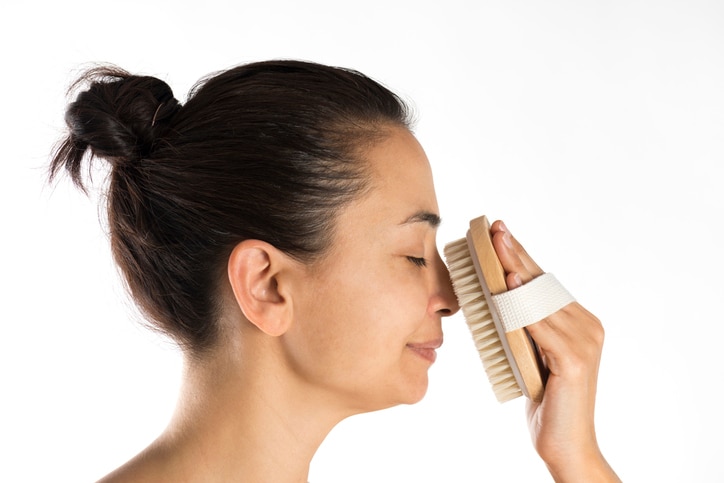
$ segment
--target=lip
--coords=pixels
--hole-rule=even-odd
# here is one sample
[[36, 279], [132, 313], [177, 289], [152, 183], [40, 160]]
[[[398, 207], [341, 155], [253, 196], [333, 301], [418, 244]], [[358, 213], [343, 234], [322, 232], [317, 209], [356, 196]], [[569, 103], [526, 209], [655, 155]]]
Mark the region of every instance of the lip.
[[437, 355], [436, 350], [441, 346], [443, 342], [443, 338], [439, 338], [421, 343], [408, 343], [407, 347], [420, 357], [431, 363], [435, 362]]

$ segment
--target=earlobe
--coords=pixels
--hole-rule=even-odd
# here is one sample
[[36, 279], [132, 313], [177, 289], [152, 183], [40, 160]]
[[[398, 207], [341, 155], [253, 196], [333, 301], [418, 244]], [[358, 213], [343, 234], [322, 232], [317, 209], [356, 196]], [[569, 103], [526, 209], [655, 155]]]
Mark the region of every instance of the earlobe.
[[249, 321], [263, 332], [271, 336], [279, 336], [285, 333], [291, 324], [291, 299], [284, 292], [286, 287], [280, 285], [280, 280], [288, 266], [288, 257], [270, 244], [257, 240], [245, 240], [237, 245], [231, 252], [228, 262], [228, 276], [235, 298], [236, 302], [244, 315]]

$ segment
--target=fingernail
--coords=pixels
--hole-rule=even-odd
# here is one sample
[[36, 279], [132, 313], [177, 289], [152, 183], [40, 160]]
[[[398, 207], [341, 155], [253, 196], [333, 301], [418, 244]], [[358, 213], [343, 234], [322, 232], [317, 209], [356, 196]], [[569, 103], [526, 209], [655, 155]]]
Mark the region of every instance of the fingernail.
[[512, 248], [513, 246], [510, 233], [506, 231], [505, 230], [503, 237], [504, 244], [509, 248]]
[[508, 232], [509, 232], [508, 228], [507, 227], [503, 221], [501, 219], [499, 227], [501, 231]]
[[519, 287], [522, 285], [522, 281], [519, 275], [520, 274], [514, 273], [513, 276], [515, 287]]

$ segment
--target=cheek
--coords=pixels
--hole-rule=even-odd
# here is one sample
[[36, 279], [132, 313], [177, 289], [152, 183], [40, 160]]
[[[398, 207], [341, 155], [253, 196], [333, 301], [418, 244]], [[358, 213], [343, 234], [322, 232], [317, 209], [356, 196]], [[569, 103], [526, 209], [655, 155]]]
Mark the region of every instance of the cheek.
[[427, 308], [427, 298], [423, 274], [415, 267], [408, 267], [397, 259], [389, 263], [338, 271], [336, 275], [330, 274], [310, 292], [314, 294], [309, 300], [305, 318], [307, 328], [314, 332], [305, 334], [305, 338], [310, 336], [314, 351], [324, 351], [330, 358], [337, 354], [348, 361], [356, 355], [363, 358], [393, 357], [403, 349], [411, 336], [424, 321]]
[[406, 261], [401, 269], [396, 270], [390, 284], [390, 295], [397, 301], [395, 305], [404, 310], [409, 314], [415, 314], [420, 318], [424, 317], [427, 309], [428, 299], [428, 288], [426, 274], [427, 269], [413, 266], [412, 263]]
[[415, 402], [421, 398], [427, 387], [427, 374], [405, 345], [418, 337], [420, 327], [425, 324], [427, 301], [423, 273], [414, 267], [408, 270], [404, 263], [360, 268], [351, 276], [342, 276], [338, 273], [329, 271], [321, 282], [319, 278], [309, 284], [303, 310], [291, 334], [286, 335], [287, 356], [299, 375], [317, 386], [343, 394], [353, 403], [376, 409], [404, 402]]
[[316, 358], [323, 363], [332, 363], [335, 358], [344, 359], [376, 342], [374, 338], [380, 332], [376, 327], [377, 321], [382, 319], [383, 312], [378, 303], [380, 295], [380, 284], [376, 283], [374, 273], [369, 268], [359, 267], [353, 272], [345, 267], [335, 267], [335, 270], [325, 270], [324, 275], [310, 280], [306, 287], [304, 298], [295, 308], [295, 337], [310, 358]]
[[392, 358], [397, 352], [404, 350], [405, 345], [424, 322], [427, 306], [426, 289], [420, 274], [414, 266], [409, 272], [403, 267], [396, 266], [396, 270], [391, 270], [369, 287], [362, 289], [365, 293], [365, 301], [366, 323], [368, 327], [367, 336], [370, 340], [375, 340], [381, 347], [385, 347]]

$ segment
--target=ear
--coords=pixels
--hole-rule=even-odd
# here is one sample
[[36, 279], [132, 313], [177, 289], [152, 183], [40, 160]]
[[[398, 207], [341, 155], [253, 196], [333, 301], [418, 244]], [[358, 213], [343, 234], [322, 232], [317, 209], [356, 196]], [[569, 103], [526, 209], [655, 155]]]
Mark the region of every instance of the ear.
[[289, 257], [268, 243], [257, 240], [245, 240], [234, 248], [228, 260], [228, 276], [236, 301], [246, 318], [263, 332], [271, 336], [279, 336], [285, 333], [292, 324], [292, 307], [290, 294], [286, 293], [286, 284], [281, 283], [287, 269], [291, 268]]

